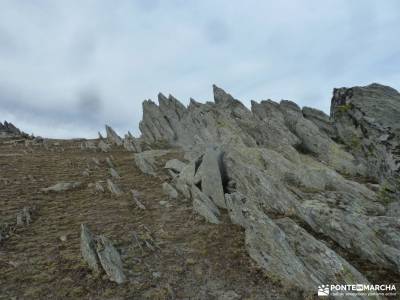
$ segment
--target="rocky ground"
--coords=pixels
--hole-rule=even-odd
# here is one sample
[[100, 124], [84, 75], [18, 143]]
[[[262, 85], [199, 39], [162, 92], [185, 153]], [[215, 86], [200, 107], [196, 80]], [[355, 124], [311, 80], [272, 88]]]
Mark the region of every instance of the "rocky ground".
[[[243, 231], [239, 226], [233, 226], [227, 222], [217, 226], [208, 223], [193, 212], [192, 204], [181, 197], [170, 199], [162, 192], [162, 183], [167, 176], [164, 170], [158, 170], [158, 176], [145, 175], [135, 165], [133, 154], [121, 147], [113, 146], [109, 153], [88, 149], [81, 149], [81, 141], [47, 140], [43, 143], [30, 143], [18, 142], [14, 139], [2, 139], [0, 143], [0, 164], [1, 168], [0, 189], [0, 219], [3, 230], [0, 245], [0, 299], [281, 299], [287, 295], [282, 287], [270, 281], [246, 254]], [[128, 279], [125, 283], [119, 285], [110, 281], [105, 273], [96, 276], [82, 259], [80, 248], [80, 224], [86, 224], [94, 234], [103, 234], [110, 239], [121, 254], [124, 271]], [[82, 184], [77, 188], [61, 192], [41, 192], [41, 190], [60, 182], [78, 182]], [[106, 179], [112, 179], [124, 192], [118, 198], [107, 190]], [[25, 207], [29, 210], [31, 218], [30, 223], [16, 224], [17, 216]], [[181, 158], [181, 153], [175, 150], [158, 160], [159, 166], [163, 166], [166, 160], [174, 157]], [[111, 160], [121, 179], [111, 177], [106, 158]], [[146, 209], [140, 209], [134, 202], [130, 189], [138, 191], [138, 198]], [[99, 181], [105, 191], [96, 191], [92, 184]], [[98, 160], [98, 166], [92, 159]]]

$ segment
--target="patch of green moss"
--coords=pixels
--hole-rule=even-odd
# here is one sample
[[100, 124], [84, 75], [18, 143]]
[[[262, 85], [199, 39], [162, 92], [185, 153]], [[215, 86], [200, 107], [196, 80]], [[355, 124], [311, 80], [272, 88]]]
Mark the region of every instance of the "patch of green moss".
[[353, 273], [347, 266], [343, 264], [343, 270], [341, 276], [342, 274], [342, 278], [344, 278], [345, 282], [349, 283], [356, 282], [357, 282], [357, 278], [355, 277]]
[[153, 149], [166, 149], [171, 148], [171, 146], [169, 142], [165, 140], [159, 140], [155, 142], [154, 142], [148, 146], [152, 147], [150, 148]]
[[301, 192], [308, 194], [314, 194], [320, 192], [321, 192], [321, 190], [313, 187], [300, 186], [298, 187]]
[[344, 113], [350, 110], [351, 108], [352, 110], [352, 105], [350, 103], [346, 103], [348, 104], [338, 105], [337, 107], [340, 112]]
[[382, 203], [385, 205], [387, 205], [392, 202], [396, 200], [394, 194], [395, 194], [390, 185], [386, 182], [382, 183], [380, 188], [377, 194], [377, 199]]
[[368, 145], [367, 149], [369, 154], [370, 155], [374, 155], [375, 154], [375, 150], [373, 146], [372, 145]]
[[227, 124], [224, 122], [220, 120], [217, 120], [217, 127], [227, 127]]
[[350, 147], [354, 150], [359, 150], [361, 147], [361, 141], [357, 136], [353, 136], [350, 141]]

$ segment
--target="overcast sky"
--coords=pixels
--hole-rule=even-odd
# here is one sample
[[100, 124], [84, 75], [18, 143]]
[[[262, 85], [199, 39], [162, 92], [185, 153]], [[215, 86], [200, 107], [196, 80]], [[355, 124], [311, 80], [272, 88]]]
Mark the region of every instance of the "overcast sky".
[[201, 102], [212, 100], [212, 83], [217, 84], [248, 105], [253, 100], [271, 99], [275, 100], [290, 99], [302, 106], [313, 106], [329, 112], [331, 94], [334, 87], [361, 85], [378, 82], [400, 89], [400, 0], [333, 0], [242, 1], [194, 0], [78, 1], [0, 0], [0, 119], [11, 121], [26, 132], [49, 137], [95, 137], [107, 122], [121, 134], [129, 130], [138, 135], [138, 124], [141, 118], [141, 101], [149, 98], [156, 100], [158, 92], [173, 95], [187, 105], [190, 96]]

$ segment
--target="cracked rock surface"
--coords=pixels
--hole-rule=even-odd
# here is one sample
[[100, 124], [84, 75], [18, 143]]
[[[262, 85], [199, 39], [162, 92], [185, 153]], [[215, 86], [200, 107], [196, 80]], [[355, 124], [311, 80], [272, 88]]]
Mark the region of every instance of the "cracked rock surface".
[[192, 201], [196, 211], [211, 223], [219, 223], [219, 209], [227, 209], [231, 222], [244, 227], [248, 253], [265, 271], [268, 276], [310, 293], [316, 286], [327, 282], [344, 284], [393, 281], [400, 276], [400, 233], [398, 207], [400, 184], [400, 94], [392, 88], [377, 84], [371, 86], [335, 89], [333, 93], [330, 116], [316, 109], [300, 107], [292, 101], [283, 100], [279, 103], [269, 100], [251, 103], [251, 110], [220, 88], [214, 86], [214, 102], [199, 103], [192, 99], [187, 108], [175, 98], [159, 94], [157, 105], [149, 100], [143, 103], [142, 138], [148, 142], [162, 141], [184, 150], [188, 163], [174, 174], [172, 181], [179, 192]]

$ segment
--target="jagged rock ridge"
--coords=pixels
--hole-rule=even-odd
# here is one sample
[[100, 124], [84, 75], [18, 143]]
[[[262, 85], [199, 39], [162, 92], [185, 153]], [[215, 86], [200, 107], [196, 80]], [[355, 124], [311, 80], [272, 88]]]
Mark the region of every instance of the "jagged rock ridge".
[[[312, 108], [301, 108], [292, 101], [283, 100], [279, 103], [269, 100], [251, 103], [251, 110], [220, 88], [214, 86], [214, 103], [201, 104], [192, 99], [187, 108], [172, 96], [158, 95], [159, 106], [150, 100], [143, 102], [143, 119], [140, 124], [143, 141], [149, 144], [162, 141], [185, 150], [185, 155], [190, 161], [173, 180], [176, 189], [186, 197], [193, 200], [194, 208], [211, 222], [219, 223], [219, 211], [227, 209], [232, 222], [241, 225], [245, 230], [248, 253], [266, 272], [268, 276], [301, 290], [313, 292], [318, 285], [329, 283], [352, 284], [377, 280], [372, 273], [361, 268], [367, 264], [370, 270], [385, 269], [379, 280], [398, 277], [400, 270], [400, 217], [392, 214], [399, 206], [399, 154], [400, 94], [394, 89], [376, 84], [364, 87], [335, 89], [332, 101], [331, 116]], [[221, 199], [219, 189], [225, 194]], [[214, 157], [210, 164], [209, 157]]]
[[15, 137], [25, 135], [27, 135], [21, 131], [15, 126], [10, 122], [4, 121], [3, 125], [0, 121], [0, 137]]

